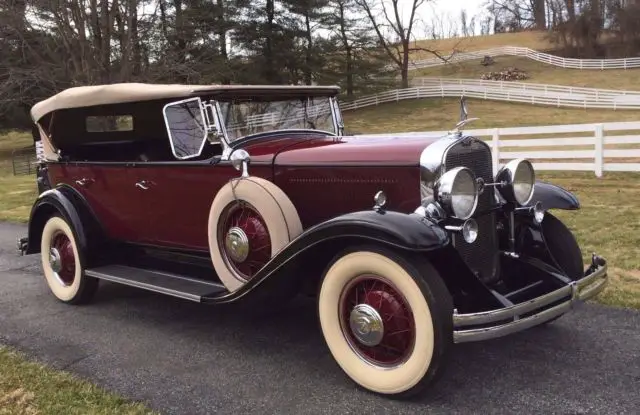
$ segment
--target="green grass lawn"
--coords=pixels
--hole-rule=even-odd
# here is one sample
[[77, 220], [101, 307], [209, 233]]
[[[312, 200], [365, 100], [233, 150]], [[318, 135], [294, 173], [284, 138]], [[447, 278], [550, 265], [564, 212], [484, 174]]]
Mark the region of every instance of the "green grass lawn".
[[150, 414], [155, 413], [141, 404], [128, 401], [87, 382], [83, 381], [68, 373], [52, 369], [37, 363], [28, 361], [23, 355], [0, 345], [0, 415], [70, 414]]
[[24, 175], [14, 176], [12, 170], [11, 155], [13, 150], [28, 147], [34, 143], [29, 133], [17, 131], [0, 132], [0, 220], [8, 220], [16, 222], [26, 222], [32, 205], [37, 195], [37, 188], [35, 180], [35, 175]]
[[581, 202], [581, 209], [576, 211], [554, 211], [553, 213], [565, 222], [574, 233], [581, 247], [586, 262], [590, 261], [590, 255], [594, 252], [604, 257], [608, 261], [610, 280], [610, 285], [596, 300], [605, 304], [640, 309], [640, 173], [605, 173], [604, 178], [595, 178], [592, 172], [546, 172], [538, 174], [539, 178], [559, 185], [576, 194]]
[[[459, 99], [449, 98], [427, 98], [388, 103], [344, 112], [345, 125], [348, 133], [372, 133], [453, 130], [460, 117]], [[524, 126], [575, 124], [605, 122], [640, 121], [640, 110], [617, 110], [561, 108], [484, 100], [468, 99], [469, 117], [479, 117], [480, 119], [469, 124], [466, 129]]]

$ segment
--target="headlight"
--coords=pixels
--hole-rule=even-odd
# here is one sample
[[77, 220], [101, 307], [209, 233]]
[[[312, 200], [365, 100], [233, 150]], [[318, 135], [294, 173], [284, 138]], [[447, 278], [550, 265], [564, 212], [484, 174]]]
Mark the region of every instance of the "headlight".
[[436, 199], [447, 212], [457, 218], [462, 219], [467, 219], [472, 216], [475, 211], [478, 200], [477, 184], [474, 175], [470, 169], [463, 167], [458, 167], [448, 171], [442, 175], [436, 184], [434, 190]]
[[500, 194], [508, 201], [516, 203], [521, 206], [526, 205], [531, 199], [533, 195], [535, 182], [535, 172], [533, 166], [528, 160], [523, 159], [511, 160], [497, 173], [496, 181], [505, 183], [499, 187]]

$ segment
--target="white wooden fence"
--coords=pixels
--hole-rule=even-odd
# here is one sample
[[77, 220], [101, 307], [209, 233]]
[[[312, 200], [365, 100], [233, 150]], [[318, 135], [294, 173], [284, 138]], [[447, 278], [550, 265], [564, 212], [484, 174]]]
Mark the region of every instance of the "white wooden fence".
[[388, 102], [394, 102], [402, 100], [441, 97], [459, 97], [463, 95], [472, 98], [564, 107], [612, 109], [640, 109], [640, 91], [630, 91], [575, 87], [520, 82], [443, 78], [417, 78], [410, 81], [413, 87], [388, 91], [341, 104], [342, 111], [352, 110]]
[[[494, 174], [506, 161], [518, 158], [526, 158], [532, 161], [537, 171], [593, 171], [597, 177], [601, 177], [605, 171], [630, 172], [640, 172], [640, 121], [638, 122], [626, 122], [595, 124], [557, 125], [530, 127], [519, 127], [465, 130], [464, 133], [485, 140], [492, 148]], [[428, 131], [390, 134], [395, 137], [410, 137], [414, 136], [435, 137], [445, 135], [448, 131]], [[361, 138], [390, 135], [386, 134], [369, 134], [356, 136]], [[550, 135], [560, 135], [560, 137], [547, 138]], [[546, 138], [534, 138], [543, 134]], [[629, 148], [634, 144], [637, 148]], [[627, 148], [620, 148], [621, 144]]]
[[[505, 55], [518, 56], [523, 56], [536, 61], [565, 68], [576, 69], [596, 69], [600, 70], [611, 69], [627, 69], [640, 67], [640, 57], [636, 57], [617, 59], [584, 59], [566, 58], [544, 53], [528, 48], [509, 46], [494, 48], [480, 51], [455, 54], [448, 59], [450, 63], [477, 59], [481, 59], [485, 56], [501, 56]], [[436, 58], [425, 59], [413, 61], [410, 66], [410, 70], [439, 66], [447, 64], [442, 59]]]

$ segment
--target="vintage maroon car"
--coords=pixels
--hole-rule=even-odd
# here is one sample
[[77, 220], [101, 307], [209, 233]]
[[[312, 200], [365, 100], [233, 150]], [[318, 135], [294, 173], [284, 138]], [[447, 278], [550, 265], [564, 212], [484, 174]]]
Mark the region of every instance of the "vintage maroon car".
[[452, 344], [494, 338], [552, 321], [567, 312], [576, 303], [599, 294], [607, 282], [606, 261], [594, 254], [586, 269], [575, 237], [548, 209], [579, 209], [578, 199], [560, 187], [536, 180], [531, 162], [513, 159], [494, 174], [490, 146], [458, 129], [443, 137], [345, 136], [335, 87], [307, 86], [211, 86], [118, 84], [71, 88], [33, 106], [32, 115], [40, 134], [41, 161], [37, 176], [40, 193], [31, 211], [28, 236], [18, 241], [21, 253], [41, 253], [44, 276], [52, 293], [63, 302], [78, 304], [90, 301], [101, 279], [203, 303], [254, 302], [268, 308], [300, 293], [315, 295], [321, 329], [332, 356], [351, 379], [366, 389], [385, 395], [408, 396], [421, 390], [441, 373]]

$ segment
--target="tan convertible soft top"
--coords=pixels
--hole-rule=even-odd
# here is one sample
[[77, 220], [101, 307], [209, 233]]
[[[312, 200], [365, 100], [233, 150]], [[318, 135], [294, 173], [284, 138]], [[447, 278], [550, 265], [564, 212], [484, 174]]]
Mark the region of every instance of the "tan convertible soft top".
[[122, 83], [115, 84], [75, 87], [67, 89], [45, 100], [39, 102], [32, 107], [31, 114], [34, 122], [38, 122], [43, 116], [56, 110], [83, 107], [172, 98], [186, 98], [200, 94], [213, 94], [217, 92], [231, 91], [240, 92], [276, 93], [288, 91], [298, 91], [302, 93], [339, 93], [339, 86], [313, 86], [259, 85], [192, 85], [170, 84]]

